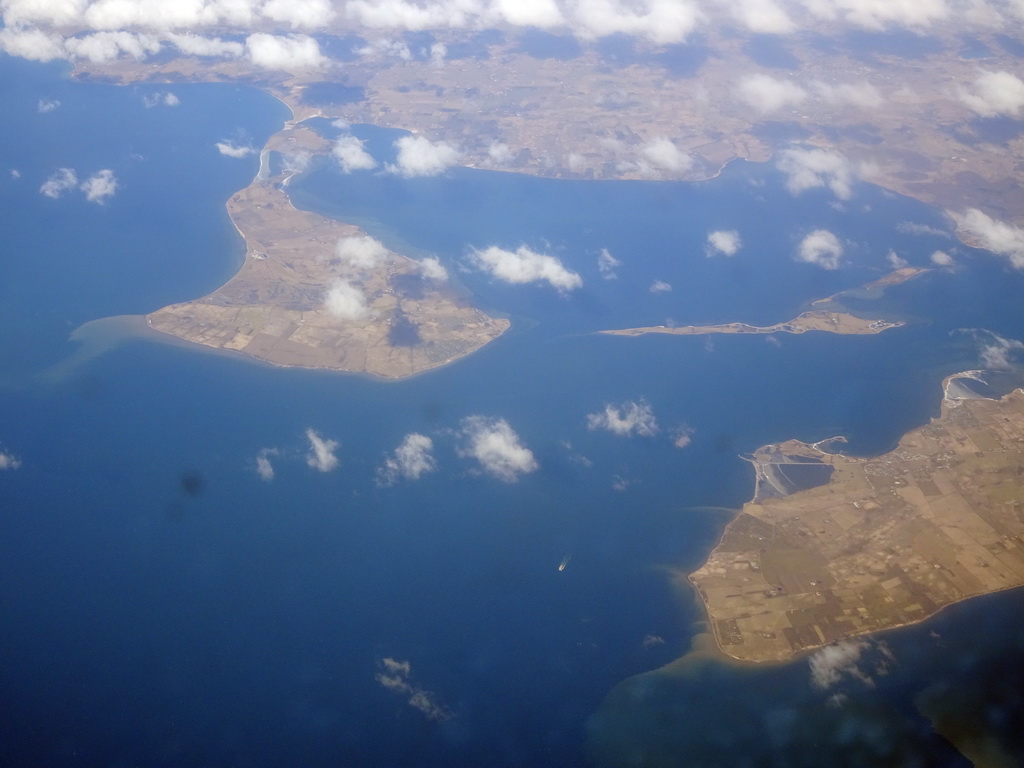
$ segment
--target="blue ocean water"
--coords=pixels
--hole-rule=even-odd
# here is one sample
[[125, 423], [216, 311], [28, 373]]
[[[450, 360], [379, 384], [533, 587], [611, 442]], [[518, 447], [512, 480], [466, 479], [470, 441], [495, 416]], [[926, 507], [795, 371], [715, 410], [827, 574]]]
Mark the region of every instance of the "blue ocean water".
[[[888, 639], [895, 661], [873, 689], [855, 680], [843, 685], [860, 720], [823, 708], [829, 694], [810, 687], [807, 661], [755, 672], [692, 656], [679, 671], [648, 674], [688, 652], [701, 612], [672, 576], [700, 565], [729, 516], [752, 493], [753, 477], [737, 455], [778, 439], [847, 435], [854, 452], [879, 452], [937, 412], [941, 378], [979, 361], [973, 327], [1024, 340], [1020, 277], [995, 257], [956, 245], [938, 212], [863, 184], [842, 207], [820, 191], [793, 198], [772, 167], [738, 163], [705, 184], [566, 182], [461, 168], [428, 180], [317, 168], [289, 187], [296, 204], [356, 222], [397, 250], [439, 256], [479, 305], [512, 318], [513, 331], [456, 364], [400, 383], [267, 366], [134, 338], [52, 376], [38, 375], [76, 352], [68, 334], [90, 319], [148, 311], [211, 291], [236, 270], [244, 253], [223, 202], [257, 172], [257, 158], [227, 159], [213, 145], [226, 139], [259, 147], [284, 119], [284, 107], [259, 92], [222, 85], [127, 88], [70, 82], [59, 68], [1, 60], [0, 93], [9, 119], [0, 126], [3, 257], [0, 261], [0, 450], [18, 456], [21, 467], [0, 472], [0, 756], [13, 765], [397, 765], [430, 766], [622, 764], [642, 753], [651, 765], [727, 764], [741, 747], [754, 765], [857, 764], [842, 740], [854, 723], [893, 728], [905, 753], [941, 765], [964, 765], [911, 706], [928, 695], [948, 708], [976, 699], [1013, 718], [1022, 711], [990, 669], [1021, 664], [1021, 636], [1005, 630], [1021, 607], [1018, 592], [975, 601]], [[906, 327], [871, 337], [602, 337], [592, 331], [635, 324], [784, 321], [813, 300], [880, 276], [889, 248], [922, 266], [938, 247], [955, 254], [960, 270], [927, 274], [869, 303], [881, 313], [908, 319]], [[541, 467], [510, 485], [481, 474], [459, 452], [459, 422], [472, 414], [507, 419]], [[584, 288], [565, 297], [544, 286], [505, 286], [470, 268], [469, 250], [493, 245], [545, 249], [583, 276]], [[413, 430], [433, 438], [440, 469], [416, 481], [379, 488], [374, 476], [386, 456]], [[642, 398], [663, 426], [659, 437], [628, 439], [586, 429], [586, 414]], [[86, 176], [109, 167], [121, 184], [115, 197], [98, 206], [73, 189], [56, 201], [38, 194], [41, 183], [61, 166]], [[844, 240], [848, 265], [832, 273], [791, 260], [798, 239], [817, 227], [832, 229]], [[307, 465], [307, 427], [338, 443], [339, 469], [321, 474]], [[732, 260], [704, 256], [706, 233], [738, 228], [745, 246]], [[386, 658], [410, 664], [402, 691], [380, 685]], [[357, 125], [383, 163], [396, 133]], [[622, 262], [615, 280], [602, 280], [595, 259], [604, 247]], [[274, 480], [260, 481], [254, 460], [273, 447]], [[143, 99], [169, 90], [181, 104], [146, 107]], [[425, 701], [452, 716], [433, 721], [409, 701]], [[667, 435], [685, 424], [693, 442], [680, 451]], [[934, 227], [934, 234], [906, 234], [905, 221]], [[670, 292], [650, 293], [655, 279], [672, 284]], [[732, 713], [743, 696], [743, 727]], [[40, 98], [61, 103], [40, 113]]]

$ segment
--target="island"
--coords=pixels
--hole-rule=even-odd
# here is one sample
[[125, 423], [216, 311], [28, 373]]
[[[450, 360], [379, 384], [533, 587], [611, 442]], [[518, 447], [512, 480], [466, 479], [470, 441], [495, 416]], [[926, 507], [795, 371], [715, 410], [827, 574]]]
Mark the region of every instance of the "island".
[[704, 604], [717, 645], [728, 657], [751, 662], [785, 661], [802, 652], [843, 639], [922, 621], [950, 604], [972, 597], [1024, 585], [1024, 390], [1018, 388], [1000, 398], [980, 396], [987, 373], [972, 370], [945, 380], [940, 416], [904, 436], [894, 450], [873, 458], [850, 457], [832, 451], [844, 441], [839, 437], [809, 445], [795, 440], [763, 447], [749, 457], [757, 476], [755, 495], [727, 527], [706, 562], [688, 577]]
[[[220, 350], [243, 354], [276, 365], [365, 373], [392, 379], [413, 375], [465, 356], [501, 335], [510, 325], [506, 318], [494, 318], [469, 305], [450, 284], [438, 261], [418, 261], [387, 250], [355, 226], [294, 208], [285, 190], [294, 171], [283, 170], [271, 176], [271, 152], [325, 151], [327, 143], [308, 127], [291, 125], [272, 137], [263, 151], [260, 172], [250, 185], [233, 196], [227, 203], [228, 213], [246, 243], [246, 258], [240, 270], [229, 282], [203, 298], [165, 307], [145, 316], [150, 328]], [[347, 241], [356, 244], [348, 258], [338, 243]]]
[[877, 298], [888, 288], [930, 271], [925, 268], [903, 267], [865, 285], [813, 301], [812, 306], [832, 305], [833, 310], [819, 308], [803, 312], [791, 320], [768, 326], [755, 326], [738, 322], [697, 326], [669, 326], [663, 325], [598, 331], [598, 333], [610, 335], [633, 336], [655, 333], [678, 335], [734, 334], [770, 334], [779, 332], [801, 334], [810, 331], [821, 331], [843, 335], [876, 334], [889, 329], [903, 326], [904, 322], [862, 318], [847, 311], [838, 302], [840, 298], [848, 295], [860, 298]]
[[779, 332], [799, 334], [809, 331], [823, 331], [842, 335], [873, 334], [903, 325], [902, 321], [891, 322], [879, 319], [872, 320], [860, 318], [848, 313], [815, 310], [802, 313], [790, 321], [762, 327], [736, 322], [723, 324], [700, 326], [657, 326], [607, 330], [597, 332], [608, 335], [635, 336], [654, 333], [678, 335], [701, 335], [721, 333], [728, 334], [769, 334]]

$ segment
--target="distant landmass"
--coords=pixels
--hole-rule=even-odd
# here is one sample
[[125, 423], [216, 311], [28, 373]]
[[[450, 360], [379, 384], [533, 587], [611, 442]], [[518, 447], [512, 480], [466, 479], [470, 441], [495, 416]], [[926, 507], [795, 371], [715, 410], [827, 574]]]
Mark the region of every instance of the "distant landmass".
[[895, 450], [873, 458], [850, 457], [828, 451], [841, 437], [811, 445], [794, 440], [761, 448], [750, 457], [758, 477], [755, 496], [729, 525], [708, 560], [689, 577], [705, 604], [718, 647], [729, 656], [746, 661], [778, 661], [843, 638], [889, 629], [924, 620], [946, 606], [966, 598], [1024, 585], [1024, 390], [1017, 389], [997, 399], [977, 394], [987, 388], [985, 372], [967, 372], [946, 379], [940, 417], [903, 437]]

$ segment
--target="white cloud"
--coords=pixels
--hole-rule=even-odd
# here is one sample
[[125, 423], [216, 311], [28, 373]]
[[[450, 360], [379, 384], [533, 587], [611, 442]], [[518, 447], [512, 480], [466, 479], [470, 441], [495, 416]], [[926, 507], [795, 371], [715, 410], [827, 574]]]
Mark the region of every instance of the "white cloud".
[[364, 149], [364, 142], [353, 135], [343, 135], [337, 139], [332, 149], [332, 153], [345, 173], [349, 173], [355, 170], [367, 170], [375, 168], [377, 164], [376, 160]]
[[398, 150], [395, 166], [388, 166], [388, 170], [408, 178], [413, 177], [438, 175], [457, 163], [460, 157], [458, 150], [443, 141], [434, 143], [421, 136], [405, 136], [393, 143]]
[[821, 149], [790, 148], [780, 151], [776, 165], [787, 176], [786, 183], [787, 189], [795, 195], [812, 188], [827, 187], [841, 200], [849, 200], [852, 194], [853, 174], [849, 163], [846, 158], [837, 153]]
[[254, 65], [263, 68], [289, 71], [315, 69], [325, 68], [329, 60], [321, 54], [318, 43], [313, 38], [303, 35], [278, 36], [264, 33], [254, 33], [246, 39], [245, 47], [249, 58]]
[[991, 72], [985, 71], [967, 89], [961, 88], [958, 92], [959, 99], [974, 112], [983, 117], [992, 117], [1003, 115], [1014, 117], [1018, 116], [1024, 106], [1024, 81], [1007, 71]]
[[796, 259], [803, 262], [814, 264], [828, 270], [835, 270], [840, 266], [843, 249], [837, 237], [827, 230], [819, 229], [808, 234], [799, 244]]
[[60, 101], [55, 99], [51, 100], [45, 99], [39, 99], [37, 106], [37, 111], [40, 113], [48, 113], [53, 111], [60, 107], [61, 103]]
[[475, 266], [501, 280], [513, 284], [521, 284], [535, 282], [547, 282], [562, 293], [582, 287], [582, 280], [578, 274], [564, 267], [558, 259], [550, 255], [537, 253], [524, 246], [520, 246], [516, 251], [508, 251], [495, 246], [491, 246], [483, 250], [475, 250], [470, 257]]
[[276, 449], [272, 448], [265, 448], [260, 450], [256, 457], [256, 470], [260, 478], [267, 482], [273, 480], [275, 473], [270, 457], [275, 456], [280, 452]]
[[1015, 339], [1006, 339], [994, 333], [988, 332], [990, 340], [982, 345], [980, 355], [983, 366], [988, 369], [1005, 370], [1012, 370], [1014, 366], [1011, 357], [1013, 352], [1024, 350], [1024, 343]]
[[353, 235], [338, 239], [335, 250], [338, 257], [355, 268], [365, 270], [373, 269], [382, 264], [390, 252], [379, 241], [367, 235]]
[[682, 424], [673, 431], [672, 435], [673, 445], [677, 448], [682, 449], [688, 447], [692, 442], [692, 437], [695, 431], [693, 428], [686, 424]]
[[289, 25], [292, 29], [303, 28], [321, 28], [327, 25], [335, 15], [328, 0], [267, 0], [260, 9], [261, 15], [273, 21]]
[[617, 279], [617, 274], [616, 269], [622, 265], [622, 262], [613, 256], [608, 250], [603, 248], [598, 255], [597, 262], [599, 272], [604, 279], [609, 280]]
[[22, 464], [21, 460], [18, 457], [11, 453], [0, 450], [0, 471], [5, 470], [14, 470], [20, 468]]
[[357, 320], [365, 318], [370, 314], [365, 294], [358, 288], [347, 281], [339, 280], [327, 291], [324, 301], [324, 307], [327, 312], [336, 317], [345, 320]]
[[761, 74], [756, 74], [747, 77], [740, 81], [738, 88], [738, 95], [741, 101], [763, 113], [769, 113], [801, 104], [807, 97], [807, 93], [803, 88], [788, 80], [777, 79]]
[[80, 188], [86, 195], [88, 201], [101, 204], [114, 195], [118, 188], [118, 183], [112, 171], [108, 169], [103, 169], [87, 179], [82, 183]]
[[541, 28], [547, 28], [561, 25], [565, 23], [565, 19], [554, 0], [494, 0], [493, 9], [503, 20], [509, 24], [517, 26], [531, 26]]
[[488, 148], [488, 159], [491, 164], [500, 166], [505, 165], [514, 159], [514, 154], [509, 146], [503, 142], [493, 141]]
[[651, 437], [657, 434], [659, 428], [651, 407], [644, 400], [638, 402], [628, 401], [618, 405], [606, 404], [603, 411], [587, 415], [587, 428], [592, 431], [602, 429], [619, 436], [629, 437], [635, 434], [640, 436]]
[[312, 428], [308, 428], [305, 434], [311, 446], [306, 459], [308, 466], [325, 473], [334, 469], [340, 464], [334, 452], [340, 446], [336, 440], [324, 439]]
[[839, 682], [844, 675], [850, 675], [862, 680], [866, 678], [857, 666], [862, 654], [868, 647], [868, 643], [861, 641], [849, 640], [823, 647], [812, 655], [809, 660], [812, 681], [815, 687], [824, 690], [833, 686]]
[[40, 188], [40, 192], [44, 195], [53, 199], [61, 197], [65, 192], [76, 188], [78, 184], [77, 176], [74, 170], [69, 168], [60, 168], [43, 183]]
[[164, 93], [160, 92], [156, 92], [151, 94], [143, 94], [142, 99], [143, 103], [146, 108], [152, 108], [161, 105], [172, 107], [180, 105], [180, 100], [174, 93], [168, 92]]
[[683, 42], [703, 18], [701, 11], [687, 0], [639, 0], [633, 4], [619, 0], [588, 0], [574, 5], [571, 25], [578, 37], [593, 38], [621, 33], [643, 37], [657, 44], [671, 44]]
[[243, 158], [255, 153], [256, 149], [251, 146], [243, 145], [237, 145], [234, 141], [217, 142], [216, 147], [220, 154], [233, 158]]
[[693, 159], [689, 154], [681, 150], [667, 138], [656, 138], [644, 146], [641, 150], [641, 154], [654, 168], [676, 174], [684, 173], [692, 167]]
[[21, 178], [21, 171], [17, 169], [11, 169], [10, 171], [10, 175], [12, 179], [17, 179]]
[[930, 257], [931, 262], [937, 266], [944, 267], [953, 266], [955, 262], [952, 256], [946, 252], [941, 250], [935, 250]]
[[893, 269], [899, 269], [907, 267], [909, 263], [907, 260], [899, 256], [894, 250], [890, 249], [887, 254], [886, 257], [887, 264]]
[[399, 479], [418, 480], [422, 475], [436, 470], [437, 464], [433, 454], [433, 442], [430, 437], [417, 433], [409, 433], [395, 450], [392, 456], [388, 457], [378, 472], [378, 481], [382, 484], [391, 485]]
[[421, 272], [426, 279], [432, 280], [438, 282], [442, 282], [448, 280], [448, 272], [436, 257], [425, 257], [418, 262]]
[[672, 292], [672, 285], [662, 280], [655, 280], [649, 287], [649, 291], [654, 294], [661, 293]]
[[787, 34], [796, 30], [796, 26], [792, 20], [780, 6], [773, 0], [740, 0], [732, 6], [732, 15], [751, 31], [758, 34]]
[[0, 50], [10, 55], [31, 60], [46, 62], [67, 56], [62, 36], [53, 34], [48, 34], [38, 29], [24, 29], [8, 26], [0, 30]]
[[959, 226], [975, 238], [981, 247], [1007, 257], [1012, 265], [1018, 269], [1024, 269], [1024, 230], [1016, 226], [993, 219], [978, 209], [970, 208], [957, 218]]
[[437, 701], [435, 695], [415, 685], [410, 681], [411, 667], [409, 661], [400, 661], [387, 657], [380, 660], [383, 670], [375, 676], [376, 681], [385, 688], [404, 697], [409, 705], [423, 713], [430, 721], [443, 722], [453, 717], [453, 713]]
[[719, 230], [708, 233], [706, 252], [708, 256], [714, 256], [719, 254], [727, 256], [734, 256], [742, 246], [742, 241], [739, 233], [735, 230]]
[[141, 60], [160, 51], [162, 43], [152, 35], [122, 31], [102, 31], [81, 37], [69, 38], [63, 44], [72, 58], [86, 59], [94, 63], [100, 63], [112, 61], [126, 55], [137, 60]]
[[217, 37], [208, 37], [191, 34], [169, 34], [168, 41], [172, 44], [183, 54], [196, 56], [209, 57], [240, 58], [245, 51], [245, 46], [241, 43], [234, 41], [226, 41]]
[[869, 109], [881, 106], [884, 100], [878, 90], [869, 83], [850, 83], [830, 84], [820, 81], [815, 81], [812, 85], [815, 92], [823, 100], [830, 104], [838, 106], [852, 106], [864, 109]]
[[459, 449], [459, 456], [474, 458], [485, 472], [505, 482], [514, 482], [522, 475], [535, 471], [539, 466], [532, 452], [520, 443], [519, 437], [504, 419], [479, 416], [471, 416], [461, 420], [461, 433], [465, 440], [464, 446]]

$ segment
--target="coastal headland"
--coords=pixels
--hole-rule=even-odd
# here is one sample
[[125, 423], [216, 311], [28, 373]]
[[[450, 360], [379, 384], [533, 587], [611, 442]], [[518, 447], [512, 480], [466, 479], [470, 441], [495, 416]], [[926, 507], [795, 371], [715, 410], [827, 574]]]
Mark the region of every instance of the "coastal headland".
[[919, 622], [948, 605], [971, 597], [1024, 585], [1024, 390], [1018, 389], [997, 400], [979, 397], [962, 385], [968, 379], [983, 379], [984, 373], [970, 372], [946, 379], [940, 416], [904, 436], [893, 451], [870, 459], [830, 452], [841, 437], [811, 445], [794, 440], [762, 447], [750, 457], [758, 479], [754, 497], [728, 526], [706, 562], [688, 577], [703, 601], [719, 649], [732, 658], [753, 662], [786, 661], [801, 652], [839, 640]]
[[[268, 175], [269, 151], [316, 150], [319, 138], [310, 128], [288, 127], [268, 141], [260, 173], [249, 186], [232, 196], [227, 205], [229, 215], [246, 243], [247, 253], [241, 269], [228, 283], [205, 297], [165, 307], [147, 315], [147, 324], [155, 330], [221, 350], [232, 351], [278, 365], [369, 373], [386, 379], [413, 375], [465, 356], [501, 335], [510, 326], [507, 319], [491, 317], [470, 305], [449, 284], [438, 264], [429, 265], [390, 251], [365, 236], [358, 227], [294, 208], [285, 191], [291, 171]], [[355, 258], [346, 258], [337, 247], [343, 239], [364, 245]]]

